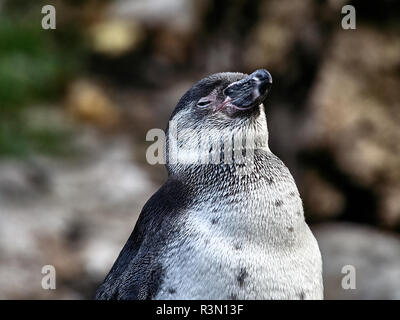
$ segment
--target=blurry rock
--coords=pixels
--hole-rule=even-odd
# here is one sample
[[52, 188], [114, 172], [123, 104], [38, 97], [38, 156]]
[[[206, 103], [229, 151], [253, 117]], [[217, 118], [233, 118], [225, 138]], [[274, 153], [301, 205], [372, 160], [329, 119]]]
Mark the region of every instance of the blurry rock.
[[379, 209], [380, 217], [384, 225], [388, 225], [391, 226], [398, 222], [399, 218], [400, 206], [400, 197], [399, 199], [400, 191], [399, 186], [394, 187], [390, 185], [385, 188], [383, 185], [382, 189], [383, 197], [381, 201]]
[[4, 161], [0, 167], [0, 201], [10, 201], [14, 200], [22, 201], [30, 199], [35, 196], [38, 196], [49, 189], [49, 180], [48, 173], [43, 166], [40, 165], [33, 161], [26, 162], [10, 161]]
[[398, 75], [400, 64], [400, 36], [394, 32], [381, 32], [360, 24], [357, 28], [356, 34], [344, 30], [338, 31], [313, 88], [310, 103], [310, 114], [305, 122], [303, 134], [303, 147], [328, 150], [333, 156], [339, 170], [355, 183], [374, 192], [378, 197], [381, 210], [378, 214], [381, 222], [390, 228], [400, 224], [400, 187], [400, 104], [400, 79]]
[[299, 36], [308, 32], [307, 27], [312, 27], [312, 20], [313, 6], [310, 0], [305, 1], [273, 0], [274, 1], [264, 2], [262, 9], [262, 13], [263, 19], [261, 19], [253, 35], [251, 35], [250, 40], [244, 49], [245, 53], [244, 57], [246, 64], [251, 70], [266, 66], [285, 72], [289, 65], [288, 60], [288, 56], [293, 44]]
[[[325, 293], [325, 299], [400, 299], [400, 239], [398, 235], [383, 232], [373, 228], [359, 225], [347, 224], [342, 223], [338, 224], [331, 223], [317, 226], [313, 229], [321, 250], [323, 259], [323, 270]], [[356, 275], [356, 290], [344, 290], [341, 284], [343, 277], [347, 274], [341, 273], [344, 265], [351, 265], [355, 267]]]
[[331, 219], [339, 216], [343, 210], [345, 200], [342, 194], [332, 186], [325, 181], [314, 171], [309, 170], [304, 174], [303, 183], [300, 187], [301, 193], [305, 195], [303, 198], [306, 210], [306, 215], [316, 219]]
[[36, 241], [38, 245], [43, 257], [46, 257], [51, 265], [55, 267], [57, 275], [57, 281], [61, 282], [67, 280], [73, 279], [79, 277], [82, 273], [82, 266], [83, 264], [78, 255], [70, 248], [68, 244], [63, 237], [46, 236], [42, 236], [36, 235], [37, 237]]
[[193, 1], [181, 0], [138, 0], [134, 1], [126, 0], [117, 0], [110, 5], [109, 12], [110, 16], [117, 19], [126, 19], [131, 20], [133, 19], [151, 27], [163, 25], [167, 26], [168, 28], [183, 32], [188, 32], [193, 29], [193, 25], [196, 23], [194, 7]]
[[177, 32], [172, 31], [168, 29], [160, 30], [160, 31], [155, 42], [155, 49], [159, 55], [168, 60], [168, 64], [174, 63], [178, 64], [186, 61], [188, 52], [187, 47], [190, 40], [187, 35]]
[[94, 49], [96, 51], [103, 54], [114, 56], [120, 55], [134, 48], [143, 37], [143, 32], [138, 24], [134, 23], [132, 20], [128, 21], [120, 20], [105, 20], [92, 25], [89, 33], [91, 37]]
[[120, 115], [119, 109], [110, 99], [101, 88], [93, 83], [81, 80], [76, 82], [71, 85], [66, 104], [68, 109], [73, 116], [79, 120], [94, 124], [104, 128], [113, 128], [118, 124]]
[[[62, 161], [43, 157], [36, 160], [38, 166], [44, 170], [50, 187], [44, 192], [37, 192], [33, 198], [26, 195], [27, 190], [34, 190], [36, 182], [31, 185], [25, 175], [30, 172], [30, 164], [23, 161], [17, 165], [11, 165], [7, 162], [0, 161], [0, 183], [15, 185], [16, 196], [4, 198], [5, 193], [1, 191], [0, 210], [0, 299], [12, 298], [27, 299], [73, 299], [92, 298], [96, 288], [103, 279], [132, 230], [136, 219], [144, 203], [156, 189], [146, 172], [132, 161], [136, 150], [125, 136], [102, 136], [90, 130], [82, 130], [78, 136], [80, 147], [84, 150], [79, 157]], [[45, 290], [41, 288], [42, 267], [49, 264], [56, 267], [56, 290]]]

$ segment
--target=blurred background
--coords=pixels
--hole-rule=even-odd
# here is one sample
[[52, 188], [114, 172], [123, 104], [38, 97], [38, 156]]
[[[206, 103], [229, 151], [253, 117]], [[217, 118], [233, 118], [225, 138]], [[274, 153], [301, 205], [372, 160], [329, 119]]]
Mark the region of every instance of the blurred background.
[[[306, 217], [320, 244], [324, 262], [325, 297], [329, 299], [400, 299], [400, 3], [396, 1], [289, 0], [253, 1], [172, 0], [42, 1], [0, 0], [0, 299], [91, 299], [131, 232], [141, 208], [149, 197], [165, 181], [166, 173], [163, 165], [151, 166], [146, 161], [146, 132], [153, 128], [165, 128], [170, 114], [183, 93], [199, 80], [210, 73], [229, 71], [251, 72], [264, 67], [272, 73], [274, 84], [266, 108], [270, 134], [270, 147], [288, 166], [296, 179], [305, 207]], [[57, 290], [43, 290], [41, 268], [48, 264], [56, 266]], [[343, 30], [341, 9], [347, 3], [356, 8], [357, 30]], [[43, 30], [41, 7], [50, 3], [56, 7], [56, 30]], [[356, 267], [356, 290], [342, 290], [342, 267], [349, 264]]]

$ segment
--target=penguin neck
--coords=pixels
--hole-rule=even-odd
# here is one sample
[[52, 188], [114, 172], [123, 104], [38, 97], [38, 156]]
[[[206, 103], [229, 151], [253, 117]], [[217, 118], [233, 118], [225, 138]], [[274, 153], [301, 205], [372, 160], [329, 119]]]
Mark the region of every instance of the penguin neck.
[[269, 136], [266, 117], [264, 111], [263, 104], [260, 113], [256, 118], [246, 121], [243, 125], [221, 130], [215, 130], [211, 129], [207, 131], [200, 136], [187, 134], [180, 139], [175, 136], [171, 139], [169, 132], [166, 147], [166, 164], [168, 175], [182, 181], [187, 180], [193, 182], [197, 182], [203, 186], [207, 186], [211, 180], [231, 180], [240, 175], [245, 175], [254, 176], [254, 168], [261, 167], [255, 165], [257, 161], [262, 163], [261, 154], [271, 153], [268, 143]]
[[195, 164], [175, 166], [169, 172], [169, 179], [173, 179], [178, 180], [188, 188], [197, 194], [205, 193], [211, 195], [218, 193], [223, 194], [241, 192], [252, 189], [256, 186], [258, 187], [264, 184], [268, 184], [274, 174], [268, 166], [268, 157], [275, 157], [267, 147], [261, 149], [245, 150], [245, 156], [238, 161], [233, 160], [232, 163], [206, 164]]

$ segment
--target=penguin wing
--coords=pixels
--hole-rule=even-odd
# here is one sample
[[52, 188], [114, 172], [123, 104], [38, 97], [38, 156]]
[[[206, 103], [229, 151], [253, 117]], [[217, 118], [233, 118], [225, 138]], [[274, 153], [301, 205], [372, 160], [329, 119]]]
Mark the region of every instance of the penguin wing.
[[152, 299], [157, 293], [163, 277], [163, 269], [159, 259], [160, 254], [168, 239], [172, 236], [177, 227], [176, 221], [182, 213], [188, 201], [188, 194], [181, 182], [170, 179], [147, 201], [140, 214], [134, 229], [106, 278], [96, 292], [95, 299]]

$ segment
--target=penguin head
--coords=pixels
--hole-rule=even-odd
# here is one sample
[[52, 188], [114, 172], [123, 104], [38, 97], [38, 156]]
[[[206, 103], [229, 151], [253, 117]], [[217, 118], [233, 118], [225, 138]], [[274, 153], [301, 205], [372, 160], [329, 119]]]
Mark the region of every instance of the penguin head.
[[189, 90], [184, 95], [180, 100], [173, 113], [170, 120], [174, 120], [183, 122], [193, 128], [219, 128], [229, 126], [241, 125], [246, 120], [257, 117], [271, 87], [272, 83], [272, 77], [269, 72], [264, 69], [259, 69], [249, 75], [241, 73], [237, 73], [227, 72], [214, 74], [203, 79], [197, 83]]
[[263, 104], [272, 85], [272, 77], [269, 72], [263, 69], [259, 69], [249, 75], [241, 73], [233, 73], [229, 72], [213, 74], [201, 80], [185, 93], [178, 103], [171, 116], [167, 131], [167, 163], [169, 158], [171, 145], [175, 145], [180, 155], [190, 162], [197, 161], [202, 157], [206, 157], [213, 152], [221, 152], [214, 147], [224, 140], [221, 146], [226, 148], [226, 141], [245, 135], [251, 136], [256, 148], [268, 148], [268, 133], [266, 119]]

